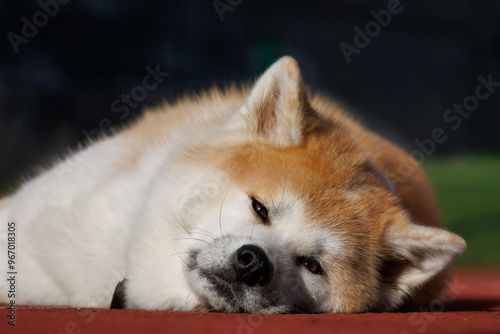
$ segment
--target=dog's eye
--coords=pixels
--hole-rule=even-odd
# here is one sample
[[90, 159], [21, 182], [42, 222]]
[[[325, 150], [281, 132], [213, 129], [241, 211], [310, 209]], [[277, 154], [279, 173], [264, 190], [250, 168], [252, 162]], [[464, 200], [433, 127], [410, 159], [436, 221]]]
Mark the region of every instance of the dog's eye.
[[263, 223], [267, 224], [269, 221], [268, 215], [268, 211], [266, 207], [261, 203], [254, 198], [252, 196], [252, 206], [255, 212], [259, 217], [262, 221]]
[[296, 261], [297, 265], [301, 265], [303, 266], [312, 273], [315, 274], [320, 275], [323, 273], [322, 268], [320, 264], [316, 259], [305, 257], [298, 257]]

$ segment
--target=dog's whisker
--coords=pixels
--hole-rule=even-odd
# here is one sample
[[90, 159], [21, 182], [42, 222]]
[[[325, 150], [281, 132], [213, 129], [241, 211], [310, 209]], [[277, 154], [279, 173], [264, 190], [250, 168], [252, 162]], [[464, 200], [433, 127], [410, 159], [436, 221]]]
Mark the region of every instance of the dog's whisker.
[[[174, 246], [171, 247], [173, 247], [175, 252], [176, 252], [176, 254], [172, 254], [172, 256], [175, 255], [177, 255], [182, 262], [187, 266], [188, 266], [188, 263], [182, 258], [181, 253], [180, 253], [176, 250]], [[187, 253], [186, 251], [185, 253]]]
[[191, 233], [186, 227], [180, 219], [179, 221], [179, 219], [175, 214], [173, 210], [174, 209], [170, 209], [172, 213], [172, 214], [180, 226], [189, 234]]
[[175, 254], [171, 254], [169, 255], [170, 257], [175, 256], [179, 256], [185, 254], [189, 254], [189, 252], [187, 251], [183, 252], [176, 252]]
[[216, 237], [215, 237], [211, 234], [203, 232], [192, 231], [190, 234], [197, 234], [209, 237], [209, 238], [216, 239]]
[[[206, 234], [205, 235], [214, 238], [212, 239], [217, 239], [217, 235], [216, 235], [208, 230], [203, 229], [194, 227], [191, 227], [192, 230], [197, 230], [202, 232]], [[198, 232], [194, 232], [194, 231], [191, 233], [200, 233]]]
[[193, 299], [194, 297], [193, 293], [192, 292], [191, 290], [186, 297], [185, 301], [185, 305], [189, 305], [189, 301]]
[[294, 314], [304, 314], [305, 312], [300, 308], [297, 306], [293, 305], [291, 306], [290, 307], [290, 311], [293, 311]]
[[211, 243], [207, 241], [199, 238], [189, 237], [185, 237], [187, 238], [181, 238], [171, 239], [175, 241], [182, 240], [195, 240], [204, 242], [208, 244], [209, 244]]
[[250, 236], [251, 239], [253, 237], [253, 233], [256, 225], [255, 221], [252, 227], [252, 230]]
[[222, 201], [219, 211], [219, 227], [221, 235], [222, 236], [224, 236], [222, 225], [222, 210], [227, 193], [226, 193]]
[[285, 175], [285, 180], [283, 184], [282, 196], [281, 197], [280, 203], [283, 203], [283, 199], [285, 194], [286, 185], [287, 183], [288, 175]]

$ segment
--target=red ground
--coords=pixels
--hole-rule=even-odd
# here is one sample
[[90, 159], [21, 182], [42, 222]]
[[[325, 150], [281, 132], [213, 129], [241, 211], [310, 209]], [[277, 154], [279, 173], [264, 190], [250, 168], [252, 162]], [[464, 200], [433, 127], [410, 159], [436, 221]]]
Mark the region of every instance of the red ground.
[[131, 310], [85, 309], [41, 307], [20, 307], [16, 309], [16, 326], [8, 325], [8, 311], [5, 306], [0, 307], [1, 313], [0, 333], [50, 333], [54, 334], [107, 333], [117, 332], [126, 334], [135, 332], [174, 333], [190, 333], [197, 332], [222, 334], [283, 333], [368, 333], [372, 334], [383, 333], [395, 334], [448, 333], [500, 333], [500, 270], [457, 271], [450, 292], [450, 296], [429, 305], [428, 310], [436, 312], [401, 313], [331, 314], [307, 315], [262, 315], [174, 312], [158, 312]]

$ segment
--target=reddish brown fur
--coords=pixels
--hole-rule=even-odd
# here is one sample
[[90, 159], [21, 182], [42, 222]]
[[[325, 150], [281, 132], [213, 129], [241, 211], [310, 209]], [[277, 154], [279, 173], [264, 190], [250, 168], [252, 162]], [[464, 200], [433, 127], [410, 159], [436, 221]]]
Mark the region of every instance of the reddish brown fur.
[[[375, 288], [377, 255], [384, 224], [379, 224], [388, 220], [398, 201], [373, 174], [367, 167], [368, 156], [359, 149], [346, 130], [337, 129], [327, 134], [311, 134], [302, 145], [284, 149], [270, 148], [264, 144], [258, 143], [237, 149], [230, 164], [235, 167], [232, 171], [232, 175], [242, 188], [263, 198], [271, 198], [280, 193], [284, 184], [304, 200], [308, 209], [308, 217], [304, 219], [334, 230], [346, 236], [345, 240], [352, 241], [347, 246], [346, 252], [352, 256], [340, 263], [337, 258], [325, 266], [332, 281], [343, 288], [338, 289], [345, 306], [344, 312], [363, 309], [367, 309], [372, 301], [371, 296]], [[359, 201], [352, 202], [344, 196], [351, 191], [361, 195]], [[374, 202], [374, 197], [380, 200]], [[369, 192], [368, 196], [362, 195]]]
[[[399, 148], [357, 124], [348, 117], [331, 101], [318, 97], [308, 100], [296, 62], [291, 60], [286, 67], [288, 78], [297, 85], [286, 87], [286, 91], [271, 89], [271, 96], [256, 106], [259, 114], [255, 128], [262, 137], [231, 146], [204, 146], [194, 154], [186, 153], [191, 157], [202, 158], [204, 164], [211, 164], [228, 172], [234, 182], [247, 192], [265, 199], [274, 197], [282, 191], [284, 186], [301, 198], [308, 210], [304, 221], [334, 230], [345, 236], [347, 259], [332, 259], [328, 262], [326, 275], [343, 301], [341, 312], [365, 311], [377, 303], [378, 294], [381, 282], [379, 274], [382, 258], [387, 251], [383, 238], [385, 231], [401, 217], [409, 214], [414, 223], [437, 227], [442, 226], [432, 189], [418, 164]], [[225, 93], [214, 90], [196, 100], [188, 99], [179, 102], [170, 113], [150, 113], [141, 121], [142, 125], [125, 131], [123, 135], [141, 139], [124, 163], [135, 163], [140, 147], [147, 144], [166, 127], [186, 127], [185, 119], [196, 119], [196, 113], [200, 108], [217, 109], [220, 100], [229, 109], [242, 105], [249, 92], [232, 89]], [[286, 107], [290, 110], [301, 110], [302, 139], [300, 144], [283, 147], [272, 145], [263, 138], [277, 126], [276, 102], [284, 94], [288, 94]], [[427, 302], [442, 292], [443, 286], [443, 274], [424, 286], [423, 293], [408, 303], [415, 304]], [[391, 191], [385, 176], [392, 182], [396, 191]], [[217, 117], [226, 118], [231, 115], [224, 111]]]
[[[306, 220], [349, 236], [346, 251], [351, 256], [344, 261], [332, 260], [325, 266], [332, 281], [343, 288], [338, 290], [344, 303], [343, 312], [367, 310], [375, 303], [378, 276], [379, 254], [384, 251], [382, 236], [388, 224], [392, 223], [393, 215], [404, 208], [411, 214], [417, 223], [434, 226], [440, 226], [439, 216], [431, 187], [421, 169], [401, 149], [359, 126], [339, 110], [334, 110], [321, 98], [312, 99], [312, 108], [324, 118], [310, 117], [304, 127], [307, 136], [300, 145], [283, 148], [272, 147], [263, 141], [256, 140], [241, 146], [206, 151], [206, 157], [218, 163], [218, 167], [229, 172], [234, 182], [247, 191], [264, 199], [274, 197], [283, 190], [284, 185], [304, 200], [308, 209]], [[391, 192], [373, 169], [374, 165], [388, 175], [395, 185], [398, 196]], [[418, 302], [426, 302], [442, 289], [442, 283], [431, 283], [426, 287], [436, 289], [426, 294]], [[399, 176], [398, 169], [401, 165], [412, 170], [411, 175]], [[356, 201], [345, 198], [348, 193], [360, 195]]]

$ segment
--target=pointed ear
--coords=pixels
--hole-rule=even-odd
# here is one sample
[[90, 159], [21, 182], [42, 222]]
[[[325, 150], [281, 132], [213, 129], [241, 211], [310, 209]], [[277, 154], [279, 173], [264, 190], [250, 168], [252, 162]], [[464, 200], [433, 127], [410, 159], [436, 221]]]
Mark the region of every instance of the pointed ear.
[[277, 61], [257, 80], [244, 104], [234, 114], [227, 125], [228, 129], [244, 129], [252, 132], [262, 137], [274, 146], [283, 147], [300, 144], [302, 137], [302, 131], [304, 124], [304, 116], [310, 109], [306, 91], [298, 64], [295, 59], [285, 56]]
[[403, 302], [427, 282], [444, 270], [454, 259], [463, 253], [466, 247], [465, 241], [459, 236], [443, 229], [415, 224], [410, 221], [405, 214], [404, 218], [388, 228], [385, 235], [385, 242], [386, 248], [380, 271], [382, 278], [382, 292], [386, 305], [390, 309], [400, 306]]

